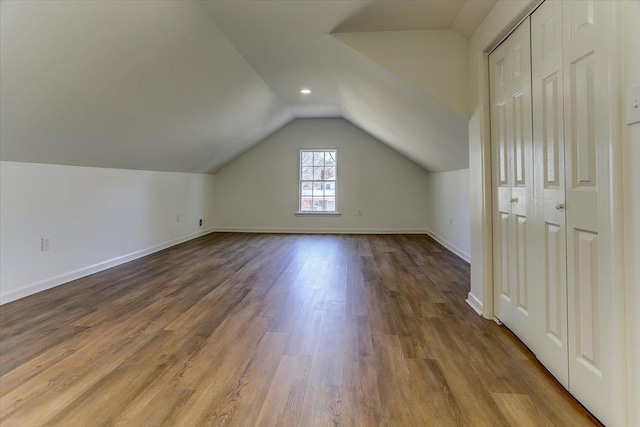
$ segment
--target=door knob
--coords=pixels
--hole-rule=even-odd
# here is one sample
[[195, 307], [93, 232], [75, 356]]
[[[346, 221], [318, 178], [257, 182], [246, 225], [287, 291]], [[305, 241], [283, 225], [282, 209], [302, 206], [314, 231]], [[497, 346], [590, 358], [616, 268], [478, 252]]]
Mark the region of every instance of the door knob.
[[518, 197], [511, 197], [510, 200], [511, 203], [518, 203]]
[[565, 207], [566, 206], [562, 203], [558, 203], [560, 202], [556, 203], [555, 208], [555, 209], [559, 211], [564, 209]]

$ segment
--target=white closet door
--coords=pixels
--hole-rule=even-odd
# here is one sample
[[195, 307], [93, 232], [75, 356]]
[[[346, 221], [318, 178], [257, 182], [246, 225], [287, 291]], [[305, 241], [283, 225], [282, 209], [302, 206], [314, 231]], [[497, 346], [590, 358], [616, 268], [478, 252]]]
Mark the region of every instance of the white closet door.
[[611, 223], [610, 152], [613, 139], [610, 114], [613, 91], [610, 75], [608, 35], [613, 29], [613, 12], [616, 2], [587, 0], [563, 2], [563, 47], [566, 180], [568, 313], [569, 353], [569, 390], [606, 425], [620, 425], [622, 395], [617, 394], [614, 356], [616, 327], [613, 301], [616, 285], [613, 281], [612, 266]]
[[531, 303], [528, 256], [530, 234], [528, 220], [533, 210], [533, 183], [531, 99], [530, 24], [528, 18], [490, 55], [491, 125], [493, 165], [494, 213], [494, 267], [495, 311], [496, 317], [517, 334], [527, 345], [531, 345], [534, 334], [530, 313]]
[[569, 388], [567, 320], [565, 198], [565, 169], [563, 111], [562, 42], [562, 2], [554, 0], [547, 0], [531, 15], [532, 77], [535, 196], [536, 214], [535, 218], [536, 242], [532, 261], [536, 263], [533, 298], [537, 330], [537, 340], [532, 349], [538, 358], [565, 387]]

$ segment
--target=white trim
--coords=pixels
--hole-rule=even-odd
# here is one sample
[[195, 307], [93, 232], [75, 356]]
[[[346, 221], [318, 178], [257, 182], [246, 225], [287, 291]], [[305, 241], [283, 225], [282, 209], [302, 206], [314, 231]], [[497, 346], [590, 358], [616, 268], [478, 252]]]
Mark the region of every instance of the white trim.
[[8, 303], [34, 294], [81, 278], [134, 260], [159, 251], [210, 233], [215, 231], [211, 228], [192, 234], [127, 254], [104, 261], [38, 282], [26, 286], [6, 293], [0, 296], [0, 305]]
[[486, 43], [483, 52], [489, 54], [494, 50], [515, 31], [516, 28], [525, 20], [542, 4], [544, 0], [529, 0], [529, 3], [515, 16], [511, 20], [495, 37]]
[[340, 216], [342, 212], [332, 211], [299, 211], [294, 213], [296, 214], [294, 215], [299, 215], [303, 216], [310, 215], [325, 215], [332, 216], [332, 215], [336, 216]]
[[474, 295], [470, 292], [468, 294], [468, 298], [465, 300], [469, 306], [471, 306], [478, 315], [483, 316], [484, 309], [483, 308], [483, 303]]
[[470, 264], [471, 262], [470, 255], [461, 249], [454, 245], [435, 233], [430, 230], [428, 230], [425, 232], [440, 244], [450, 251], [465, 261]]
[[424, 229], [356, 229], [326, 228], [287, 228], [265, 227], [217, 227], [214, 232], [252, 233], [266, 233], [289, 234], [428, 234], [428, 231]]
[[[330, 214], [333, 214], [337, 212], [340, 206], [339, 198], [340, 186], [338, 180], [340, 173], [340, 164], [338, 152], [338, 148], [306, 148], [300, 147], [298, 150], [298, 169], [297, 173], [298, 177], [298, 187], [296, 215], [299, 214], [307, 214], [307, 212], [326, 212]], [[334, 196], [335, 202], [335, 207], [336, 211], [302, 211], [302, 198], [301, 194], [302, 190], [301, 185], [303, 181], [302, 176], [302, 153], [306, 151], [309, 152], [320, 152], [335, 151], [336, 161], [336, 175], [334, 180], [330, 181], [323, 181], [326, 182], [334, 182], [336, 187]], [[303, 180], [306, 182], [319, 182], [316, 180]], [[339, 211], [337, 214], [340, 215]]]

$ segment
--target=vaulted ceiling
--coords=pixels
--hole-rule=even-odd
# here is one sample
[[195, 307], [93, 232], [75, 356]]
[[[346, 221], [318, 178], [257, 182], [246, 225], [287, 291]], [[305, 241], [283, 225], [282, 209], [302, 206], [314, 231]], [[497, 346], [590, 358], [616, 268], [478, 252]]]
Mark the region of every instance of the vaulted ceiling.
[[[464, 44], [497, 0], [353, 1], [91, 1], [5, 1], [0, 3], [0, 159], [5, 160], [106, 167], [212, 173], [296, 117], [343, 117], [415, 161], [428, 171], [456, 170], [468, 166], [467, 124], [463, 91], [455, 90], [466, 83], [465, 76], [445, 72], [461, 58], [437, 57], [425, 61], [424, 55], [441, 55], [436, 47], [448, 43], [466, 54]], [[299, 94], [301, 87], [312, 88], [312, 95]], [[423, 41], [433, 47], [422, 51]]]

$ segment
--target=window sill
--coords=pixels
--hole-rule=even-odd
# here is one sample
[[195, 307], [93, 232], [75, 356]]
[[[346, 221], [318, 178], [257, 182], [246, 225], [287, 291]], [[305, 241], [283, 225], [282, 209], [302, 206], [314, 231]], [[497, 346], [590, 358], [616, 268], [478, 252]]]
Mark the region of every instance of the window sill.
[[310, 215], [315, 216], [313, 215], [326, 216], [340, 216], [342, 212], [332, 212], [312, 211], [298, 211], [294, 213], [297, 216], [306, 216]]

